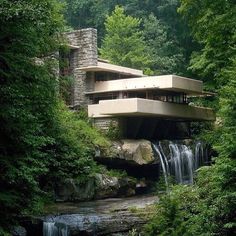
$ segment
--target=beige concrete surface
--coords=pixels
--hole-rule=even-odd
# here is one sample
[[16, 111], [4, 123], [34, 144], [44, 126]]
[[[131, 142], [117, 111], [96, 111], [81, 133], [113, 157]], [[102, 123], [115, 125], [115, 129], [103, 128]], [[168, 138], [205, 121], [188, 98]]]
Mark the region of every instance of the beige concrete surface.
[[102, 71], [116, 73], [126, 75], [141, 77], [143, 76], [143, 71], [141, 70], [134, 69], [126, 67], [116, 65], [102, 62], [100, 61], [98, 61], [96, 66], [94, 66], [80, 67], [79, 69], [83, 71], [92, 71], [97, 72]]
[[125, 91], [141, 90], [152, 89], [158, 89], [177, 92], [183, 92], [190, 95], [202, 94], [203, 85], [202, 81], [196, 80], [191, 79], [174, 75], [165, 75], [163, 76], [151, 76], [138, 78], [122, 79], [106, 81], [100, 81], [95, 83], [95, 87], [94, 92], [87, 93], [89, 94], [106, 92]]
[[159, 101], [150, 100], [137, 98], [131, 98], [129, 99], [103, 100], [98, 103], [100, 104], [92, 105], [88, 105], [88, 113], [89, 117], [104, 117], [108, 115], [117, 117], [148, 116], [168, 118], [188, 120], [196, 120], [215, 121], [215, 115], [212, 109], [200, 107], [191, 106], [186, 104], [178, 104]]

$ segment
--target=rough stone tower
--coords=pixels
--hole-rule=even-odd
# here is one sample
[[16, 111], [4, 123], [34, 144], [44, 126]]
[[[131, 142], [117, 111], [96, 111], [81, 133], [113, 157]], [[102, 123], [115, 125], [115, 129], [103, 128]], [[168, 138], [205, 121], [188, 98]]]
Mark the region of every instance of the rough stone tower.
[[69, 58], [70, 70], [74, 78], [74, 82], [72, 90], [71, 106], [75, 108], [79, 106], [85, 107], [89, 102], [88, 98], [86, 97], [85, 92], [88, 92], [93, 89], [94, 78], [91, 75], [86, 77], [86, 72], [79, 69], [80, 68], [88, 66], [96, 66], [98, 61], [97, 44], [97, 30], [92, 28], [82, 29], [67, 33], [66, 36], [70, 49], [70, 54]]

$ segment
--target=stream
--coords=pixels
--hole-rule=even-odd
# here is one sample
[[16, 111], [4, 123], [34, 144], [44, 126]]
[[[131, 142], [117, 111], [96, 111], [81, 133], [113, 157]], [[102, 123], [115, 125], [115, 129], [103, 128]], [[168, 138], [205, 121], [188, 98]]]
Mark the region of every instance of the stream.
[[[137, 195], [133, 197], [121, 198], [111, 198], [86, 202], [81, 202], [77, 203], [73, 202], [56, 203], [52, 206], [48, 207], [46, 216], [40, 218], [40, 234], [38, 230], [27, 235], [32, 236], [72, 236], [89, 235], [94, 236], [105, 235], [122, 236], [129, 235], [130, 230], [137, 230], [138, 233], [143, 225], [147, 222], [149, 213], [146, 207], [153, 204], [158, 201], [158, 197], [153, 195]], [[174, 178], [175, 183], [184, 184], [193, 184], [194, 176], [196, 171], [200, 166], [209, 164], [209, 159], [207, 154], [207, 150], [202, 142], [198, 141], [193, 143], [187, 143], [180, 141], [161, 141], [152, 143], [157, 159], [160, 161], [160, 165], [168, 191], [169, 181], [170, 177]]]
[[61, 203], [55, 204], [53, 211], [54, 211], [54, 215], [49, 215], [43, 218], [43, 236], [53, 236], [98, 235], [127, 235], [129, 231], [133, 229], [133, 228], [138, 229], [146, 222], [145, 218], [140, 216], [140, 212], [139, 214], [136, 209], [143, 209], [149, 205], [153, 204], [158, 201], [158, 196], [146, 195], [127, 198], [113, 198], [88, 202], [77, 203]]

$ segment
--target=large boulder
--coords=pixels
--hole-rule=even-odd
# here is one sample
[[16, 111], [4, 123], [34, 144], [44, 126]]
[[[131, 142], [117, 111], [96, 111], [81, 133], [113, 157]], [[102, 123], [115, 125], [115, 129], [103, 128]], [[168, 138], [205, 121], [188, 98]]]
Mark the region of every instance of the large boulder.
[[104, 154], [109, 156], [104, 156], [102, 152], [99, 157], [97, 155], [97, 159], [101, 158], [116, 159], [135, 165], [144, 165], [151, 164], [155, 162], [155, 158], [151, 142], [147, 140], [143, 139], [137, 140], [128, 139], [124, 139], [120, 141], [114, 141], [111, 146], [109, 151], [108, 154]]
[[82, 183], [78, 180], [69, 178], [62, 181], [58, 181], [55, 185], [55, 190], [54, 188], [56, 201], [81, 201], [90, 200], [94, 198], [95, 190], [95, 182], [94, 178], [90, 178], [86, 183]]
[[112, 197], [131, 196], [135, 194], [136, 180], [132, 178], [128, 177], [121, 177], [111, 176], [104, 174], [96, 174], [95, 177], [90, 178], [90, 180], [85, 183], [81, 183], [81, 182], [75, 179], [66, 179], [62, 181], [58, 181], [55, 185], [55, 195], [56, 201], [66, 202], [71, 201], [87, 201], [93, 199], [102, 199]]
[[117, 177], [113, 177], [103, 174], [96, 174], [96, 193], [95, 198], [98, 199], [111, 197], [115, 197], [117, 195], [119, 187], [119, 182]]
[[123, 158], [129, 161], [131, 161], [136, 163], [139, 165], [143, 165], [153, 163], [155, 160], [151, 142], [147, 140], [142, 139], [140, 140], [131, 140], [125, 139], [127, 140], [122, 140], [123, 142], [122, 148], [123, 152]]
[[11, 233], [12, 235], [13, 236], [26, 236], [27, 234], [27, 232], [25, 228], [21, 226], [17, 226], [13, 228]]
[[96, 184], [95, 195], [95, 199], [101, 199], [110, 197], [131, 196], [135, 194], [136, 182], [135, 180], [128, 177], [114, 177], [103, 174], [96, 174]]

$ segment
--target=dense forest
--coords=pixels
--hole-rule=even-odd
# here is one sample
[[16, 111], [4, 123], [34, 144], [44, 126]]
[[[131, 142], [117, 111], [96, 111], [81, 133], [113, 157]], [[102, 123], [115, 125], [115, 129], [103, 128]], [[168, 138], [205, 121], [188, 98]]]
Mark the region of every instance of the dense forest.
[[217, 94], [216, 98], [202, 101], [217, 110], [217, 121], [211, 126], [201, 126], [200, 136], [210, 144], [217, 154], [213, 165], [199, 169], [194, 186], [173, 186], [170, 192], [164, 195], [156, 207], [156, 213], [145, 227], [143, 235], [234, 235], [236, 231], [235, 215], [236, 203], [236, 4], [234, 0], [145, 0], [112, 0], [108, 1], [76, 0], [0, 0], [0, 136], [0, 235], [9, 235], [12, 225], [17, 225], [20, 216], [26, 214], [35, 214], [41, 211], [44, 204], [51, 199], [50, 185], [57, 179], [68, 177], [76, 177], [82, 182], [102, 168], [93, 161], [94, 149], [98, 147], [105, 149], [109, 142], [108, 137], [93, 128], [83, 112], [72, 112], [66, 107], [61, 90], [64, 85], [64, 79], [59, 77], [55, 72], [57, 65], [57, 56], [56, 52], [63, 42], [62, 32], [89, 27], [97, 28], [98, 34], [99, 53], [103, 58], [108, 59], [113, 63], [143, 69], [147, 75], [160, 74], [175, 74], [189, 76], [203, 80], [206, 84], [206, 89]]

